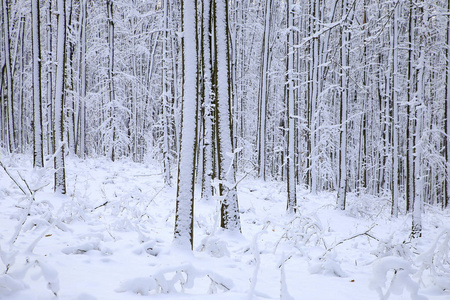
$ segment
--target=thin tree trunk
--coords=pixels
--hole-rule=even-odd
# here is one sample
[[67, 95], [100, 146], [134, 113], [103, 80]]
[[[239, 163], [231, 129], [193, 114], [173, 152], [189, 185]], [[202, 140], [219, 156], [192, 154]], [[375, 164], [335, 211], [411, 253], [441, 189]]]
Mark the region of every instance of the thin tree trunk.
[[8, 0], [2, 0], [3, 20], [3, 31], [5, 58], [6, 72], [7, 86], [6, 84], [7, 94], [7, 123], [8, 141], [7, 145], [10, 151], [15, 151], [15, 137], [14, 114], [14, 106], [13, 89], [14, 91], [13, 78], [12, 61], [10, 47], [10, 41], [9, 18], [9, 10], [10, 8]]
[[163, 122], [163, 154], [164, 176], [164, 181], [166, 185], [171, 186], [171, 169], [170, 160], [169, 133], [169, 127], [168, 104], [168, 99], [170, 91], [169, 84], [167, 79], [168, 59], [167, 39], [169, 38], [168, 31], [169, 33], [168, 14], [168, 1], [164, 0], [164, 27], [165, 31], [164, 33], [162, 46], [163, 56], [163, 68], [162, 72], [163, 88], [163, 94], [162, 98], [163, 102], [162, 112], [163, 114], [162, 118]]
[[85, 129], [86, 131], [86, 83], [87, 85], [86, 76], [86, 64], [87, 42], [87, 25], [86, 27], [87, 19], [87, 0], [81, 0], [81, 40], [80, 69], [80, 93], [80, 124], [79, 135], [80, 149], [79, 156], [83, 159], [85, 158], [86, 150], [85, 144], [86, 138]]
[[182, 3], [182, 18], [183, 40], [182, 48], [183, 58], [183, 90], [182, 113], [181, 142], [179, 155], [178, 176], [174, 238], [174, 243], [180, 247], [185, 249], [193, 247], [193, 222], [194, 200], [195, 170], [195, 156], [197, 145], [197, 72], [197, 57], [196, 26], [197, 22], [196, 15], [197, 12], [195, 0], [184, 0]]
[[407, 142], [406, 157], [406, 208], [407, 212], [411, 212], [415, 192], [414, 169], [414, 160], [413, 147], [414, 149], [413, 138], [414, 126], [413, 105], [412, 101], [414, 98], [414, 76], [413, 67], [414, 35], [414, 28], [415, 26], [413, 13], [414, 11], [412, 0], [409, 2], [410, 7], [409, 18], [409, 38], [408, 61], [408, 67], [407, 74], [408, 80], [407, 103], [407, 119], [406, 138]]
[[[312, 81], [311, 83], [312, 89], [310, 101], [311, 101], [310, 106], [310, 159], [309, 157], [310, 162], [309, 166], [310, 170], [310, 188], [312, 194], [317, 194], [318, 172], [317, 152], [316, 137], [317, 137], [316, 130], [316, 110], [319, 92], [320, 81], [319, 70], [319, 53], [320, 37], [314, 39], [311, 51], [312, 51]], [[314, 13], [313, 32], [315, 33], [320, 30], [320, 0], [315, 0], [313, 6], [314, 4]]]
[[108, 30], [109, 56], [108, 57], [109, 61], [108, 62], [108, 100], [111, 106], [111, 122], [110, 122], [112, 133], [112, 137], [111, 144], [109, 150], [109, 155], [112, 161], [114, 161], [116, 157], [116, 134], [117, 136], [116, 120], [117, 116], [116, 115], [115, 90], [114, 79], [114, 30], [113, 7], [113, 0], [107, 0], [107, 8]]
[[[416, 109], [416, 124], [414, 140], [414, 146], [415, 150], [414, 163], [415, 191], [413, 202], [412, 221], [412, 237], [416, 238], [422, 236], [422, 209], [424, 201], [425, 190], [424, 179], [425, 176], [424, 171], [423, 152], [424, 142], [422, 139], [422, 135], [424, 127], [424, 111], [425, 107], [424, 100], [424, 77], [425, 69], [424, 71], [425, 52], [422, 40], [420, 44], [420, 51], [418, 62], [417, 87], [417, 96], [418, 106]], [[421, 41], [423, 38], [421, 35], [420, 37]]]
[[398, 195], [399, 191], [398, 184], [398, 173], [399, 169], [398, 150], [398, 91], [399, 87], [398, 78], [398, 34], [399, 36], [398, 26], [399, 12], [400, 6], [397, 2], [394, 9], [393, 48], [393, 76], [392, 99], [393, 110], [392, 129], [393, 132], [392, 137], [393, 141], [392, 142], [392, 186], [392, 204], [391, 215], [398, 218]]
[[265, 11], [265, 19], [264, 42], [262, 52], [261, 81], [260, 85], [258, 109], [258, 163], [259, 177], [266, 181], [266, 124], [267, 118], [266, 114], [267, 106], [268, 84], [268, 71], [270, 52], [269, 44], [271, 23], [272, 0], [266, 0]]
[[33, 167], [44, 167], [43, 156], [43, 143], [42, 120], [42, 108], [41, 85], [41, 62], [40, 39], [40, 13], [39, 0], [32, 0], [32, 31], [33, 65], [33, 125], [34, 123], [33, 130], [34, 135], [33, 142], [34, 142], [33, 149]]
[[235, 175], [234, 151], [232, 141], [231, 106], [230, 80], [229, 67], [229, 38], [227, 30], [228, 26], [228, 2], [225, 0], [215, 0], [215, 49], [216, 53], [215, 57], [217, 70], [216, 75], [216, 124], [218, 173], [218, 177], [221, 182], [219, 185], [219, 194], [222, 198], [221, 213], [221, 227], [233, 231], [241, 231], [240, 222]]
[[295, 127], [294, 104], [295, 106], [294, 97], [294, 81], [293, 77], [294, 69], [294, 34], [293, 11], [291, 11], [293, 4], [293, 0], [286, 1], [287, 27], [288, 36], [287, 39], [287, 53], [286, 76], [287, 82], [286, 86], [287, 90], [286, 92], [287, 98], [287, 120], [288, 124], [287, 139], [287, 198], [287, 211], [291, 213], [296, 211], [297, 202], [296, 195], [296, 186], [295, 157]]
[[[340, 138], [339, 146], [339, 168], [338, 172], [339, 176], [339, 184], [337, 198], [337, 207], [342, 210], [344, 210], [346, 206], [347, 186], [347, 122], [348, 86], [348, 76], [347, 76], [349, 61], [349, 40], [350, 34], [345, 25], [342, 30], [341, 47], [341, 76], [340, 83], [341, 87], [340, 118], [340, 130], [339, 134]], [[348, 13], [348, 5], [347, 0], [344, 0], [343, 5], [343, 13], [344, 15]]]
[[66, 11], [65, 0], [58, 0], [57, 4], [58, 14], [58, 28], [57, 51], [57, 59], [56, 82], [54, 108], [54, 125], [53, 129], [54, 139], [54, 157], [55, 179], [55, 191], [65, 195], [66, 192], [65, 163], [64, 161], [65, 147], [63, 138], [64, 134], [64, 116], [63, 109], [64, 105], [65, 83], [65, 65], [66, 43], [66, 17], [65, 15]]
[[54, 139], [53, 132], [53, 124], [54, 120], [53, 113], [53, 62], [52, 29], [52, 1], [48, 1], [47, 16], [47, 80], [46, 84], [47, 88], [46, 102], [47, 128], [47, 145], [48, 153], [53, 153], [54, 149], [53, 140]]
[[445, 133], [446, 131], [445, 140], [446, 149], [445, 152], [446, 168], [445, 193], [443, 203], [443, 208], [447, 208], [450, 196], [450, 119], [449, 121], [450, 115], [450, 0], [449, 0], [447, 6], [447, 12], [449, 13], [447, 21], [447, 26], [446, 55], [447, 59], [446, 64], [446, 73], [445, 96]]
[[211, 183], [213, 172], [213, 141], [212, 102], [211, 79], [211, 20], [210, 22], [211, 14], [211, 0], [203, 0], [203, 33], [202, 37], [203, 41], [202, 45], [203, 55], [202, 59], [203, 75], [203, 109], [204, 113], [203, 118], [203, 156], [204, 162], [203, 162], [202, 195], [202, 199], [209, 202], [212, 198], [212, 192], [213, 192]]

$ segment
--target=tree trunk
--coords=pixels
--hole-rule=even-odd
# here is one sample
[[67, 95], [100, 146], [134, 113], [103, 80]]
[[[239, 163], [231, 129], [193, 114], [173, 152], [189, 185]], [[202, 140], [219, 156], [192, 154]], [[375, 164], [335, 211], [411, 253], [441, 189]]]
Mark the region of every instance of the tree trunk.
[[268, 70], [270, 54], [270, 49], [269, 45], [271, 22], [272, 0], [266, 0], [265, 10], [264, 33], [264, 42], [262, 50], [262, 58], [261, 75], [259, 96], [258, 109], [258, 163], [259, 177], [266, 181], [266, 130], [267, 112], [266, 114], [267, 106], [268, 84]]
[[393, 112], [392, 125], [392, 146], [393, 144], [392, 151], [392, 202], [391, 215], [398, 218], [398, 195], [399, 191], [398, 184], [398, 173], [399, 169], [398, 150], [398, 91], [399, 87], [398, 78], [398, 37], [399, 33], [398, 28], [398, 24], [400, 4], [396, 3], [394, 8], [393, 31], [393, 76], [392, 99]]
[[[339, 153], [339, 167], [338, 171], [339, 177], [339, 184], [337, 198], [337, 207], [342, 210], [344, 210], [346, 205], [347, 187], [347, 121], [348, 85], [348, 76], [347, 76], [349, 60], [349, 42], [350, 34], [346, 25], [342, 28], [341, 45], [341, 73], [340, 84], [341, 88], [340, 99], [340, 112]], [[346, 0], [343, 1], [343, 15], [348, 14], [348, 5]]]
[[81, 37], [80, 70], [80, 109], [79, 116], [80, 120], [79, 139], [80, 148], [79, 152], [79, 156], [83, 159], [85, 158], [86, 150], [85, 144], [86, 138], [85, 129], [86, 131], [86, 111], [85, 107], [86, 103], [86, 83], [87, 85], [86, 76], [86, 65], [87, 43], [87, 25], [87, 0], [81, 0]]
[[449, 121], [450, 115], [450, 0], [449, 0], [447, 6], [447, 12], [449, 13], [447, 21], [447, 26], [446, 55], [447, 59], [446, 64], [446, 73], [445, 96], [445, 134], [445, 142], [446, 148], [445, 152], [446, 168], [445, 193], [443, 203], [443, 208], [447, 208], [450, 196], [450, 119]]
[[229, 61], [229, 38], [227, 30], [228, 28], [228, 2], [225, 0], [215, 0], [215, 49], [216, 53], [215, 57], [217, 70], [215, 79], [217, 88], [216, 93], [216, 125], [218, 172], [218, 177], [220, 181], [219, 188], [219, 194], [222, 199], [221, 212], [221, 227], [234, 231], [241, 231], [238, 207], [237, 190], [235, 176], [235, 172], [234, 151], [232, 141], [231, 109], [230, 106], [231, 101], [230, 86]]
[[5, 57], [6, 73], [7, 85], [6, 83], [7, 95], [7, 123], [8, 141], [7, 145], [10, 152], [15, 151], [15, 137], [14, 114], [14, 106], [13, 89], [14, 91], [13, 78], [12, 61], [10, 47], [10, 41], [9, 18], [9, 12], [10, 8], [8, 0], [2, 0], [3, 20], [3, 32]]
[[286, 86], [287, 90], [286, 92], [287, 98], [287, 120], [288, 124], [287, 139], [287, 198], [287, 211], [291, 213], [295, 212], [297, 204], [296, 193], [296, 186], [295, 157], [295, 121], [294, 108], [295, 104], [294, 100], [294, 81], [293, 77], [294, 69], [294, 37], [293, 20], [294, 18], [292, 9], [293, 5], [293, 0], [288, 0], [286, 4], [287, 24], [287, 30], [288, 34], [287, 41], [287, 48], [286, 78], [287, 82]]
[[163, 105], [162, 110], [163, 140], [163, 155], [164, 177], [164, 181], [166, 185], [171, 186], [171, 169], [170, 158], [169, 131], [168, 100], [170, 91], [169, 86], [169, 81], [167, 77], [167, 72], [169, 67], [168, 50], [167, 40], [169, 37], [168, 33], [169, 31], [169, 27], [168, 20], [169, 22], [168, 9], [168, 1], [164, 0], [164, 33], [162, 46], [163, 56], [163, 63], [162, 78], [163, 92], [162, 99]]
[[182, 16], [183, 42], [182, 46], [183, 62], [183, 91], [181, 137], [181, 141], [179, 157], [176, 209], [174, 236], [174, 243], [180, 247], [185, 249], [193, 247], [193, 214], [194, 206], [195, 164], [195, 156], [197, 145], [197, 75], [197, 59], [196, 26], [197, 22], [196, 13], [196, 0], [184, 0], [182, 3]]
[[56, 82], [55, 90], [54, 113], [54, 124], [53, 128], [54, 140], [54, 157], [55, 179], [55, 191], [65, 195], [66, 192], [65, 163], [64, 161], [65, 149], [63, 137], [64, 137], [64, 115], [63, 111], [64, 105], [65, 83], [65, 65], [66, 43], [66, 11], [65, 0], [58, 0], [57, 4], [58, 14], [58, 28], [57, 51], [57, 59]]
[[211, 0], [203, 0], [203, 29], [202, 40], [203, 38], [202, 48], [203, 88], [203, 157], [202, 198], [206, 201], [210, 201], [212, 198], [212, 191], [213, 193], [211, 182], [213, 174], [213, 118], [211, 82], [211, 20]]
[[53, 76], [53, 62], [52, 29], [52, 1], [48, 1], [47, 16], [47, 80], [46, 84], [47, 88], [46, 103], [47, 110], [46, 108], [47, 134], [47, 145], [48, 153], [53, 153], [54, 149], [53, 140], [54, 140], [53, 129], [54, 118], [53, 113]]
[[40, 13], [39, 0], [32, 0], [32, 31], [33, 65], [33, 125], [34, 123], [33, 129], [34, 135], [33, 139], [34, 143], [33, 148], [33, 167], [44, 167], [43, 156], [43, 143], [42, 120], [41, 81], [41, 62], [40, 39]]

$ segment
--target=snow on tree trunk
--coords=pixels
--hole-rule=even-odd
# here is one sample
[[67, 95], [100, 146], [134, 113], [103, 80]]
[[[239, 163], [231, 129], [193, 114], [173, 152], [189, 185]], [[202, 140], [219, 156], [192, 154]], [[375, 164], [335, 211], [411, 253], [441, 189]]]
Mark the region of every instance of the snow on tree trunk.
[[53, 144], [53, 138], [54, 140], [53, 131], [53, 119], [54, 121], [53, 112], [53, 67], [52, 38], [52, 1], [48, 1], [47, 14], [47, 76], [47, 80], [46, 84], [47, 88], [46, 103], [46, 117], [47, 127], [46, 125], [47, 133], [47, 145], [48, 153], [52, 153], [54, 151]]
[[219, 188], [219, 193], [222, 199], [221, 214], [221, 227], [234, 231], [241, 231], [240, 222], [235, 175], [235, 166], [232, 139], [232, 132], [230, 101], [230, 97], [229, 52], [228, 32], [227, 31], [228, 17], [227, 13], [228, 7], [226, 0], [215, 0], [215, 34], [216, 66], [217, 70], [216, 79], [217, 90], [216, 95], [216, 116], [217, 144], [218, 176], [220, 181]]
[[197, 144], [196, 140], [197, 126], [197, 59], [196, 36], [196, 0], [184, 0], [182, 4], [183, 43], [182, 47], [183, 57], [183, 90], [180, 151], [179, 156], [178, 177], [174, 239], [174, 244], [185, 249], [193, 247], [193, 222], [195, 171], [195, 156]]
[[413, 150], [414, 146], [413, 139], [414, 126], [413, 109], [413, 102], [415, 90], [414, 87], [414, 72], [413, 67], [414, 61], [414, 30], [415, 26], [414, 7], [412, 1], [410, 1], [409, 21], [408, 40], [409, 44], [408, 55], [408, 69], [407, 78], [408, 82], [407, 101], [407, 118], [406, 141], [407, 145], [406, 162], [406, 209], [409, 213], [413, 210], [412, 205], [415, 191], [414, 172], [414, 157]]
[[7, 103], [7, 123], [8, 141], [7, 145], [10, 151], [15, 151], [15, 143], [14, 110], [14, 103], [13, 92], [14, 88], [13, 81], [13, 72], [11, 64], [12, 62], [10, 50], [10, 41], [9, 18], [9, 2], [6, 0], [2, 0], [3, 22], [4, 53], [4, 57], [6, 68], [6, 73]]
[[264, 42], [262, 52], [263, 56], [262, 61], [260, 86], [258, 108], [258, 163], [259, 175], [264, 181], [266, 178], [266, 130], [267, 115], [266, 111], [267, 107], [268, 83], [268, 73], [270, 54], [270, 48], [269, 44], [271, 23], [272, 0], [266, 0], [265, 3]]
[[[422, 234], [422, 208], [424, 200], [424, 192], [425, 188], [424, 183], [424, 171], [423, 152], [424, 142], [422, 138], [423, 129], [425, 104], [424, 103], [424, 68], [425, 52], [424, 47], [420, 42], [420, 54], [417, 69], [418, 67], [417, 82], [417, 97], [418, 107], [416, 107], [416, 117], [415, 140], [414, 174], [415, 180], [415, 192], [413, 201], [412, 222], [412, 236], [416, 238], [420, 237]], [[424, 39], [421, 35], [419, 39]]]
[[80, 81], [81, 79], [80, 88], [81, 95], [80, 104], [80, 131], [79, 135], [80, 147], [79, 153], [80, 157], [84, 159], [86, 150], [85, 145], [86, 136], [85, 132], [86, 126], [86, 113], [85, 109], [86, 99], [86, 65], [87, 37], [86, 27], [87, 19], [87, 0], [82, 0], [81, 7], [81, 39], [80, 70]]
[[[319, 89], [319, 80], [321, 80], [319, 73], [319, 46], [320, 36], [314, 39], [313, 44], [311, 48], [312, 58], [312, 80], [311, 84], [312, 90], [310, 100], [310, 144], [309, 162], [310, 174], [310, 185], [311, 193], [317, 194], [318, 169], [317, 152], [317, 141], [316, 137], [318, 136], [316, 133], [316, 108], [318, 99]], [[314, 34], [320, 30], [320, 22], [319, 18], [320, 12], [320, 1], [316, 0], [314, 4], [314, 19], [313, 25]]]
[[287, 82], [286, 86], [287, 90], [286, 94], [287, 96], [287, 120], [288, 124], [287, 139], [287, 195], [287, 211], [290, 213], [295, 212], [297, 203], [296, 194], [296, 186], [295, 157], [295, 135], [294, 96], [294, 81], [293, 77], [294, 69], [294, 45], [293, 12], [291, 10], [293, 5], [292, 0], [288, 0], [286, 6], [288, 34], [287, 41], [287, 65], [286, 63]]
[[393, 110], [392, 129], [393, 133], [392, 138], [393, 138], [392, 157], [393, 162], [392, 167], [392, 207], [391, 212], [392, 216], [397, 217], [398, 215], [398, 195], [399, 191], [398, 184], [398, 170], [399, 166], [398, 153], [398, 91], [399, 87], [398, 78], [398, 34], [399, 36], [398, 28], [398, 24], [400, 4], [396, 4], [394, 9], [393, 40], [393, 86], [392, 90], [393, 98]]
[[169, 81], [167, 77], [168, 63], [168, 48], [167, 42], [169, 30], [169, 26], [168, 22], [169, 18], [168, 13], [168, 1], [166, 0], [164, 2], [164, 21], [163, 19], [165, 33], [164, 33], [162, 46], [163, 56], [163, 65], [162, 82], [163, 86], [162, 93], [163, 93], [162, 98], [163, 105], [162, 110], [163, 142], [163, 155], [164, 177], [164, 181], [166, 185], [171, 186], [171, 172], [169, 139], [169, 127], [168, 104], [168, 99], [170, 91], [169, 88]]
[[116, 114], [116, 106], [114, 78], [114, 27], [113, 10], [113, 6], [114, 2], [111, 0], [107, 0], [107, 7], [108, 29], [108, 36], [109, 50], [108, 63], [109, 61], [108, 70], [108, 89], [109, 105], [111, 106], [110, 111], [111, 126], [110, 130], [112, 130], [111, 139], [111, 143], [109, 147], [109, 156], [113, 162], [116, 158], [116, 142], [117, 128], [116, 124], [118, 116]]
[[211, 0], [205, 0], [203, 3], [203, 36], [202, 34], [203, 41], [202, 45], [203, 53], [202, 61], [203, 75], [203, 108], [204, 112], [203, 119], [203, 160], [202, 197], [206, 201], [212, 200], [212, 187], [211, 183], [213, 172], [213, 138], [212, 105], [211, 76], [211, 48], [210, 50], [211, 42]]
[[[339, 165], [338, 169], [339, 177], [339, 184], [337, 198], [337, 207], [342, 210], [344, 210], [346, 205], [347, 187], [347, 118], [348, 88], [348, 78], [347, 80], [349, 49], [349, 29], [345, 26], [343, 27], [341, 38], [341, 75], [340, 84], [341, 88], [340, 117], [340, 126], [341, 126], [339, 134]], [[347, 1], [343, 1], [342, 8], [343, 6], [343, 14], [347, 14], [348, 10], [348, 6]]]
[[449, 14], [447, 22], [447, 36], [446, 45], [447, 47], [446, 52], [447, 56], [446, 67], [446, 75], [445, 96], [446, 100], [444, 106], [445, 104], [445, 121], [446, 143], [446, 154], [445, 152], [446, 160], [446, 188], [443, 202], [443, 206], [445, 209], [448, 205], [448, 201], [450, 197], [450, 122], [449, 118], [450, 112], [450, 0], [448, 2], [447, 9]]
[[40, 40], [40, 27], [39, 0], [32, 0], [32, 31], [33, 65], [33, 117], [34, 115], [33, 124], [34, 135], [33, 140], [34, 144], [33, 148], [34, 152], [33, 159], [33, 165], [36, 167], [44, 167], [43, 158], [43, 143], [42, 120], [41, 79], [41, 63]]
[[55, 191], [65, 195], [66, 192], [65, 164], [64, 159], [65, 149], [63, 137], [63, 129], [64, 119], [63, 108], [65, 88], [64, 86], [65, 82], [65, 63], [66, 41], [66, 31], [65, 0], [58, 0], [57, 4], [58, 14], [58, 26], [57, 53], [56, 87], [55, 85], [54, 117], [54, 124], [53, 128], [54, 142], [53, 144], [54, 148], [55, 187]]

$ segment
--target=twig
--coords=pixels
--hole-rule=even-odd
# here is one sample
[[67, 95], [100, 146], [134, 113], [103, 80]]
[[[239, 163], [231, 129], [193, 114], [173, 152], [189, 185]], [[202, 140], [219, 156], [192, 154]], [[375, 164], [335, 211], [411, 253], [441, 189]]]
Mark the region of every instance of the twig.
[[228, 291], [231, 289], [222, 283], [215, 280], [208, 274], [207, 276], [213, 283], [222, 287]]
[[11, 179], [19, 188], [24, 194], [25, 196], [29, 196], [25, 190], [19, 183], [12, 175], [8, 170], [3, 164], [0, 160], [0, 165]]
[[[147, 210], [149, 206], [158, 195], [165, 187], [164, 185], [150, 200], [146, 206], [144, 211], [148, 211]], [[144, 212], [141, 216], [142, 219], [145, 214]]]
[[18, 173], [18, 174], [21, 179], [25, 184], [27, 188], [30, 193], [30, 195], [34, 195], [34, 192], [36, 191], [32, 191], [26, 180], [24, 179], [20, 173]]
[[379, 241], [380, 240], [369, 233], [376, 225], [374, 223], [371, 227], [364, 232], [356, 234], [350, 237], [344, 239], [339, 242], [331, 247], [327, 249], [327, 251], [322, 255], [325, 256], [326, 252], [329, 252], [335, 248], [339, 245], [344, 243], [345, 242], [360, 236], [364, 236], [364, 235], [377, 241]]
[[93, 210], [95, 210], [101, 207], [105, 206], [110, 202], [108, 201], [107, 201], [102, 204], [94, 208]]

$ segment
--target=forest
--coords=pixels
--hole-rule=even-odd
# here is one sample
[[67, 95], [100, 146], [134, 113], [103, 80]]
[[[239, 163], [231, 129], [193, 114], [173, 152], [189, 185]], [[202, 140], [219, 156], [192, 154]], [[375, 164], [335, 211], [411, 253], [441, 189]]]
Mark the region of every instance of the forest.
[[[0, 277], [0, 294], [15, 299], [25, 298], [30, 267], [41, 275], [52, 295], [58, 298], [57, 270], [39, 256], [27, 267], [18, 267], [14, 259], [27, 261], [48, 236], [68, 235], [73, 222], [117, 217], [129, 220], [122, 225], [146, 243], [146, 255], [153, 256], [154, 244], [163, 243], [161, 253], [170, 261], [181, 248], [185, 253], [206, 251], [215, 258], [251, 252], [255, 266], [245, 298], [240, 293], [247, 288], [228, 288], [226, 263], [223, 268], [226, 275], [198, 269], [194, 257], [180, 270], [173, 267], [160, 268], [143, 285], [136, 279], [118, 289], [139, 294], [177, 292], [192, 288], [198, 293], [198, 286], [190, 282], [190, 276], [208, 277], [214, 287], [234, 294], [235, 299], [272, 298], [255, 292], [261, 259], [257, 245], [263, 233], [249, 227], [255, 225], [282, 235], [273, 239], [273, 248], [286, 247], [277, 269], [280, 273], [278, 299], [297, 299], [301, 294], [286, 291], [294, 272], [283, 265], [306, 255], [307, 250], [290, 251], [310, 244], [312, 239], [326, 251], [317, 260], [333, 263], [332, 274], [343, 277], [334, 248], [361, 238], [384, 244], [393, 258], [377, 264], [391, 284], [386, 290], [375, 284], [380, 300], [389, 298], [401, 281], [410, 293], [405, 299], [426, 299], [417, 289], [439, 285], [438, 300], [450, 294], [450, 213], [448, 209], [450, 189], [450, 0], [109, 0], [1, 0], [0, 59], [0, 197], [5, 215], [0, 222], [0, 254], [3, 264]], [[315, 205], [333, 206], [330, 219], [349, 218], [326, 225]], [[85, 249], [78, 245], [60, 250], [68, 255], [94, 251], [109, 252], [91, 244]], [[429, 272], [430, 283], [424, 284], [410, 265]], [[154, 226], [161, 226], [164, 238], [149, 241]], [[93, 292], [72, 299], [102, 299], [105, 294]], [[338, 231], [332, 247], [324, 227]], [[117, 241], [109, 224], [100, 234]], [[348, 234], [343, 224], [366, 229]], [[241, 234], [249, 245], [245, 251], [238, 247]], [[305, 299], [330, 299], [313, 293]], [[393, 240], [395, 227], [403, 236]], [[154, 205], [162, 205], [159, 211], [148, 210]], [[392, 234], [388, 243], [379, 236]], [[21, 238], [31, 245], [19, 247]], [[376, 237], [376, 228], [385, 222], [382, 229]], [[414, 252], [423, 260], [418, 266]]]

